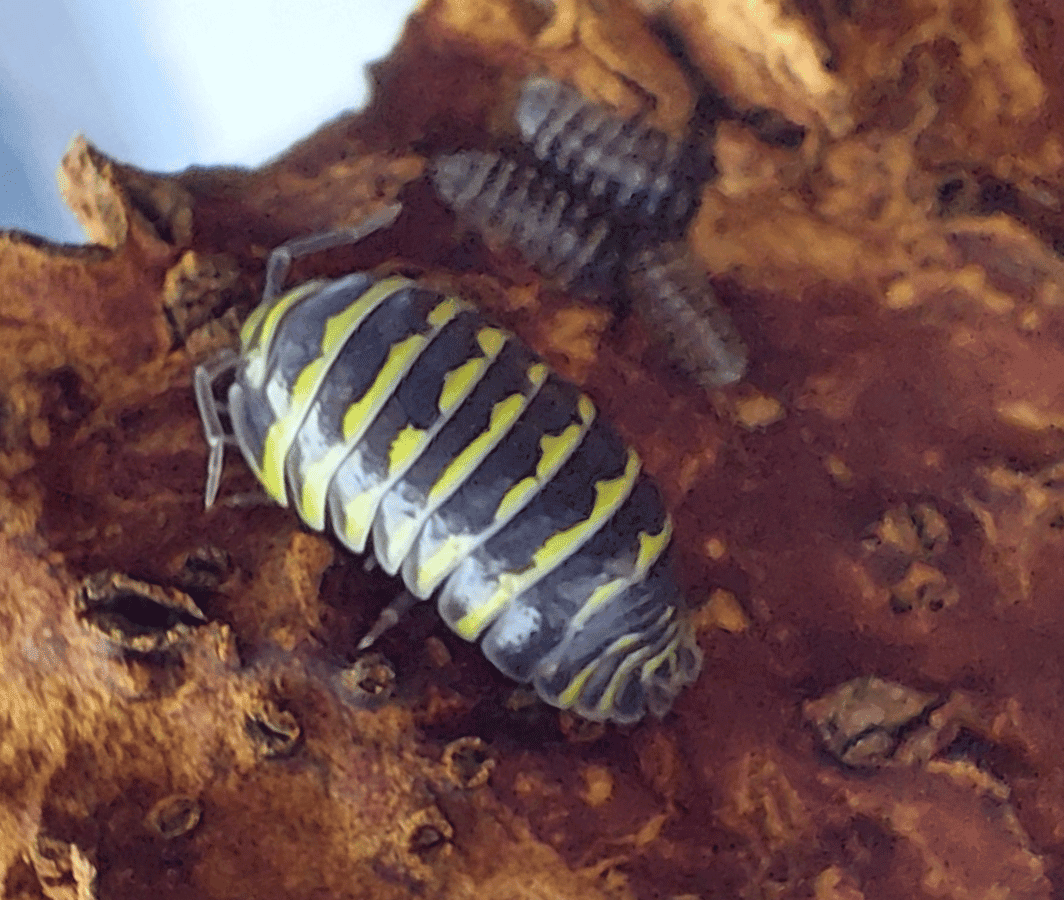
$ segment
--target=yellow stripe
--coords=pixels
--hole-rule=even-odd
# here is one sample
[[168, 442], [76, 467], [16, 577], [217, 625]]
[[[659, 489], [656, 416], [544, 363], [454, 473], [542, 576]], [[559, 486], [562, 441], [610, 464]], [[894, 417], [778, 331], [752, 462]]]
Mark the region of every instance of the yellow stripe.
[[[495, 404], [491, 412], [487, 429], [470, 442], [444, 469], [429, 491], [428, 504], [430, 508], [434, 508], [455, 490], [458, 484], [472, 471], [511, 428], [530, 401], [531, 395], [516, 393]], [[533, 384], [537, 389], [542, 381]]]
[[537, 477], [529, 476], [514, 484], [501, 499], [494, 515], [495, 522], [502, 524], [509, 521], [518, 510], [523, 507], [529, 497], [537, 490], [541, 483]]
[[443, 471], [430, 490], [422, 514], [415, 518], [407, 520], [392, 531], [390, 545], [396, 548], [404, 548], [401, 554], [396, 551], [396, 558], [404, 557], [428, 514], [442, 502], [481, 460], [491, 448], [511, 426], [527, 403], [527, 397], [522, 394], [514, 394], [495, 404], [490, 415], [489, 427], [462, 450]]
[[627, 452], [628, 459], [624, 473], [615, 479], [595, 483], [596, 499], [588, 517], [564, 531], [551, 535], [535, 553], [523, 571], [502, 573], [498, 578], [498, 586], [492, 597], [457, 621], [453, 627], [456, 633], [467, 640], [473, 641], [487, 625], [496, 618], [513, 599], [560, 564], [582, 546], [622, 504], [631, 492], [639, 472], [640, 460], [630, 448]]
[[506, 435], [530, 403], [549, 374], [549, 370], [545, 365], [533, 364], [526, 373], [532, 389], [527, 394], [516, 393], [496, 403], [492, 408], [487, 429], [470, 442], [443, 470], [430, 489], [423, 509], [417, 517], [405, 521], [393, 529], [389, 537], [389, 561], [381, 560], [383, 568], [389, 572], [389, 565], [398, 565], [398, 561], [407, 555], [425, 521], [458, 487]]
[[589, 424], [595, 417], [596, 413], [596, 409], [592, 401], [587, 395], [581, 394], [578, 400], [577, 405], [579, 413], [583, 421]]
[[497, 523], [504, 524], [521, 508], [536, 488], [546, 483], [560, 468], [580, 444], [590, 425], [594, 414], [593, 406], [589, 415], [583, 416], [582, 425], [573, 424], [567, 427], [558, 435], [543, 435], [540, 440], [540, 455], [535, 474], [513, 485], [502, 498], [494, 516]]
[[410, 284], [405, 278], [390, 278], [378, 282], [369, 288], [354, 301], [327, 321], [323, 333], [321, 344], [323, 355], [336, 356], [357, 325], [384, 300]]
[[633, 582], [644, 575], [650, 568], [663, 554], [672, 536], [672, 526], [671, 517], [667, 516], [662, 529], [656, 536], [645, 532], [640, 532], [639, 536], [640, 548], [637, 558], [636, 565], [637, 578]]
[[412, 425], [407, 425], [394, 438], [389, 449], [388, 462], [388, 472], [389, 476], [396, 470], [403, 467], [425, 442], [428, 431], [424, 429], [419, 429]]
[[419, 565], [416, 575], [416, 590], [411, 591], [417, 595], [429, 593], [448, 572], [469, 555], [483, 539], [483, 535], [460, 534], [448, 536], [431, 556]]
[[[581, 395], [578, 400], [577, 407], [583, 427], [569, 426], [558, 436], [544, 435], [541, 439], [541, 457], [537, 466], [536, 477], [542, 481], [548, 473], [553, 474], [568, 457], [579, 441], [573, 438], [582, 439], [595, 418], [596, 410], [591, 400], [585, 395]], [[571, 430], [577, 427], [575, 435]]]
[[391, 395], [395, 385], [406, 371], [409, 364], [417, 357], [428, 342], [425, 336], [415, 333], [390, 347], [388, 356], [373, 383], [362, 397], [350, 405], [345, 413], [342, 423], [342, 431], [345, 443], [352, 445], [360, 438], [371, 421], [371, 417]]
[[574, 615], [568, 627], [569, 631], [578, 628], [585, 624], [594, 614], [615, 597], [644, 578], [651, 567], [662, 555], [667, 547], [672, 535], [672, 527], [671, 520], [667, 518], [661, 531], [656, 536], [641, 531], [638, 536], [639, 548], [634, 566], [630, 575], [609, 581], [595, 589], [581, 608]]
[[543, 384], [550, 373], [550, 368], [544, 363], [538, 362], [530, 365], [526, 371], [526, 376], [529, 382], [538, 390]]
[[481, 329], [477, 334], [476, 339], [485, 356], [492, 358], [498, 356], [508, 337], [507, 333], [500, 329], [490, 326]]
[[[322, 354], [310, 362], [297, 377], [289, 394], [289, 408], [275, 419], [267, 431], [264, 441], [262, 471], [258, 475], [269, 495], [281, 505], [287, 505], [284, 477], [284, 461], [300, 426], [325, 374], [342, 348], [341, 325], [349, 333], [354, 330], [360, 320], [393, 293], [411, 282], [399, 277], [381, 280], [369, 288], [353, 303], [325, 323], [322, 341]], [[280, 319], [277, 309], [284, 304], [278, 303], [264, 321], [260, 336], [260, 346], [267, 346]], [[301, 517], [315, 527], [322, 527], [309, 518], [301, 510]], [[302, 472], [304, 494], [310, 475]]]
[[435, 506], [451, 493], [503, 434], [508, 431], [519, 415], [525, 404], [525, 394], [513, 394], [493, 407], [488, 428], [468, 444], [443, 471], [430, 490], [428, 500], [430, 505]]
[[281, 317], [290, 309], [305, 297], [321, 288], [325, 282], [321, 280], [312, 280], [298, 286], [267, 303], [260, 303], [247, 318], [240, 332], [242, 352], [245, 356], [251, 352], [268, 348]]
[[343, 534], [345, 542], [348, 546], [356, 549], [364, 547], [380, 497], [383, 492], [378, 485], [373, 488], [353, 497], [344, 505], [344, 515]]
[[489, 363], [487, 358], [481, 356], [469, 360], [447, 373], [444, 377], [442, 386], [438, 401], [438, 409], [443, 413], [450, 412], [463, 399], [467, 396], [469, 386], [479, 380]]
[[[329, 449], [322, 457], [305, 465], [296, 476], [302, 483], [300, 515], [308, 524], [320, 530], [324, 525], [328, 487], [336, 470], [351, 448], [364, 433], [376, 413], [393, 393], [402, 377], [407, 373], [422, 350], [457, 313], [459, 304], [454, 299], [446, 298], [429, 313], [426, 320], [433, 327], [429, 333], [411, 335], [390, 348], [387, 359], [364, 396], [348, 408], [343, 421], [344, 443]], [[371, 308], [381, 301], [364, 296], [327, 323], [323, 346], [329, 353], [327, 367], [332, 365], [353, 330]], [[353, 434], [357, 408], [363, 415], [359, 430]], [[324, 374], [313, 384], [314, 395], [320, 388]], [[372, 288], [366, 294], [375, 293]]]
[[643, 663], [641, 670], [641, 680], [645, 680], [651, 676], [665, 658], [675, 658], [680, 644], [683, 639], [683, 635], [679, 630], [679, 623], [675, 623], [676, 627], [676, 632], [662, 651]]
[[601, 663], [604, 658], [618, 650], [626, 650], [630, 646], [636, 643], [639, 635], [629, 634], [617, 639], [609, 648], [586, 665], [559, 695], [559, 707], [564, 708], [571, 708], [577, 700], [588, 680]]
[[312, 462], [305, 465], [299, 473], [299, 477], [302, 481], [302, 490], [300, 500], [300, 516], [310, 525], [321, 531], [324, 527], [325, 498], [331, 478], [350, 450], [349, 445], [338, 443], [330, 447], [325, 454]]
[[[644, 646], [643, 648], [629, 654], [625, 660], [618, 666], [602, 694], [596, 707], [597, 712], [604, 716], [608, 714], [614, 704], [619, 693], [631, 675], [632, 671], [641, 663], [652, 650], [652, 646]], [[672, 643], [675, 639], [678, 626], [674, 621], [665, 634], [672, 632], [671, 636], [667, 637], [664, 649], [651, 658], [655, 660], [667, 654]], [[656, 622], [654, 627], [662, 623], [663, 619], [674, 612], [674, 608], [670, 607], [664, 615]]]
[[283, 507], [288, 505], [284, 482], [283, 466], [285, 455], [290, 447], [295, 428], [287, 417], [275, 421], [268, 430], [264, 441], [262, 470], [259, 474], [260, 480], [270, 497]]
[[551, 478], [576, 449], [589, 427], [594, 416], [594, 407], [589, 402], [579, 407], [583, 418], [583, 425], [571, 424], [558, 436], [543, 435], [540, 440], [541, 456], [534, 476], [529, 476], [513, 485], [503, 496], [495, 512], [493, 524], [478, 535], [463, 535], [448, 538], [418, 566], [417, 589], [426, 594], [436, 587], [441, 579], [477, 546], [485, 542], [512, 519], [542, 485]]
[[264, 337], [261, 330], [256, 331], [256, 324], [261, 325], [262, 319], [277, 309], [281, 304], [283, 313], [319, 289], [324, 282], [314, 281], [300, 286], [287, 294], [281, 296], [272, 304], [262, 304], [254, 311], [242, 330], [242, 351], [244, 362], [243, 379], [249, 390], [260, 391], [264, 388], [267, 375], [267, 361], [270, 347], [275, 337], [276, 326], [280, 318], [279, 314], [272, 322], [269, 334]]
[[464, 306], [459, 300], [453, 297], [447, 297], [431, 311], [427, 317], [427, 322], [436, 329], [440, 328], [455, 317], [460, 309]]
[[502, 346], [502, 342], [490, 353], [486, 351], [484, 356], [478, 356], [467, 361], [444, 375], [443, 384], [438, 401], [438, 407], [441, 413], [450, 413], [470, 393], [472, 388], [483, 376], [491, 362], [496, 358]]
[[363, 397], [349, 406], [344, 416], [342, 424], [343, 442], [332, 447], [321, 457], [305, 466], [299, 474], [302, 484], [300, 516], [313, 527], [323, 528], [328, 487], [335, 470], [365, 432], [375, 415], [392, 394], [396, 386], [429, 341], [429, 336], [414, 334], [393, 345], [384, 364]]
[[[345, 504], [343, 532], [349, 546], [360, 547], [364, 545], [380, 500], [416, 459], [418, 451], [428, 445], [450, 419], [454, 411], [472, 392], [505, 342], [487, 338], [479, 341], [481, 347], [493, 355], [471, 359], [445, 374], [439, 404], [440, 416], [427, 431], [419, 432], [416, 440], [402, 432], [393, 442], [389, 459], [389, 472], [388, 477], [361, 494], [352, 498]], [[496, 335], [502, 335], [497, 329], [483, 329], [482, 334], [489, 331]], [[405, 432], [414, 432], [409, 425]], [[458, 309], [464, 308], [460, 303]]]

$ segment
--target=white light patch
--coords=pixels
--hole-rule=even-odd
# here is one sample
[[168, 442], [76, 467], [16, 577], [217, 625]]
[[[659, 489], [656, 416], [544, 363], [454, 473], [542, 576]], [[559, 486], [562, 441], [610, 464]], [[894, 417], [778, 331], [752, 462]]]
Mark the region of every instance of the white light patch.
[[542, 614], [539, 610], [524, 604], [520, 604], [511, 607], [495, 625], [491, 632], [492, 641], [501, 650], [518, 650], [530, 643], [531, 639], [540, 629]]
[[397, 40], [407, 17], [416, 5], [415, 0], [403, 0], [384, 4], [367, 0], [221, 0], [183, 0], [177, 3], [160, 0], [135, 0], [146, 40], [160, 61], [195, 126], [195, 153], [203, 163], [256, 165], [277, 154], [341, 112], [362, 107], [369, 94], [363, 66], [386, 55]]

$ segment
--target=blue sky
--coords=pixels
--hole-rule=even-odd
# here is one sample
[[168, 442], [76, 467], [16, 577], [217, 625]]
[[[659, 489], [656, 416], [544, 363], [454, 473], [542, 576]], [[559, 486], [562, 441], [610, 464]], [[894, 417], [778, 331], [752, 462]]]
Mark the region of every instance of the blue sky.
[[170, 172], [194, 164], [260, 164], [343, 111], [363, 106], [367, 96], [364, 65], [388, 54], [416, 0], [108, 0], [36, 0], [32, 3], [4, 3], [0, 48], [0, 228], [17, 228], [57, 240], [81, 242], [81, 231], [58, 197], [54, 173], [71, 137], [80, 132], [107, 153], [145, 169]]

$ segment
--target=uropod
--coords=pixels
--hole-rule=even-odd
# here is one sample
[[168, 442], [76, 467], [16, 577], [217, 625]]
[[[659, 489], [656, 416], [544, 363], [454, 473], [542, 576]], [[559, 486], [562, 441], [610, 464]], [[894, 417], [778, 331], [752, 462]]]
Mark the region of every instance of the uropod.
[[[292, 240], [271, 253], [263, 298], [241, 329], [241, 347], [195, 369], [196, 396], [209, 449], [206, 503], [209, 508], [218, 495], [225, 444], [235, 444], [269, 495], [315, 530], [329, 529], [353, 553], [372, 552], [384, 572], [400, 575], [406, 587], [361, 646], [366, 646], [410, 604], [433, 598], [444, 621], [460, 638], [479, 643], [484, 655], [508, 678], [532, 685], [543, 701], [595, 721], [636, 722], [646, 714], [665, 715], [681, 688], [697, 678], [701, 661], [688, 610], [675, 578], [670, 550], [672, 525], [657, 487], [641, 469], [640, 461], [581, 390], [555, 373], [516, 337], [491, 323], [470, 304], [403, 277], [380, 277], [364, 272], [283, 288], [292, 259], [360, 240], [394, 222], [401, 208], [396, 204], [349, 229]], [[215, 390], [221, 379], [232, 379], [223, 403]]]

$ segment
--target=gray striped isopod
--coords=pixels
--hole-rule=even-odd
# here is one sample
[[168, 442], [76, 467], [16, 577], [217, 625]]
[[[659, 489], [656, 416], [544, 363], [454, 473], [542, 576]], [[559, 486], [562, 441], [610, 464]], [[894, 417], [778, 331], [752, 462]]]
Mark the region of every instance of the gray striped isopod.
[[[371, 550], [385, 572], [401, 575], [411, 601], [434, 597], [442, 618], [457, 635], [480, 644], [485, 656], [507, 677], [532, 685], [545, 702], [593, 720], [627, 723], [667, 712], [680, 689], [696, 679], [702, 659], [669, 554], [672, 525], [657, 488], [641, 470], [640, 460], [577, 387], [558, 376], [516, 338], [491, 324], [469, 304], [404, 278], [357, 273], [281, 289], [292, 258], [360, 240], [394, 221], [400, 208], [394, 206], [353, 229], [292, 241], [276, 250], [270, 260], [262, 301], [243, 326], [240, 348], [195, 371], [196, 395], [209, 448], [207, 506], [218, 491], [225, 443], [234, 443], [271, 497], [294, 510], [313, 529], [330, 529], [352, 552]], [[224, 410], [232, 424], [232, 436], [224, 430], [213, 385], [223, 374], [233, 377]]]
[[697, 210], [700, 187], [712, 171], [712, 164], [700, 154], [697, 144], [688, 138], [681, 140], [594, 103], [573, 87], [545, 76], [531, 76], [524, 81], [514, 114], [523, 141], [540, 161], [593, 201], [603, 201], [615, 217], [633, 218], [653, 226], [664, 237], [676, 237]]
[[513, 247], [540, 273], [574, 289], [619, 290], [643, 317], [675, 363], [703, 387], [716, 388], [737, 382], [746, 371], [747, 349], [723, 306], [717, 299], [700, 265], [679, 241], [660, 242], [653, 233], [639, 231], [604, 214], [592, 215], [583, 202], [576, 202], [551, 179], [497, 153], [469, 150], [436, 157], [430, 174], [438, 195], [459, 217], [497, 247]]
[[441, 199], [496, 247], [513, 247], [542, 274], [572, 288], [590, 288], [613, 285], [618, 277], [623, 247], [619, 245], [612, 220], [607, 217], [592, 215], [586, 204], [574, 201], [571, 196], [535, 169], [496, 153], [472, 150], [438, 156], [433, 162], [430, 174], [434, 186]]

